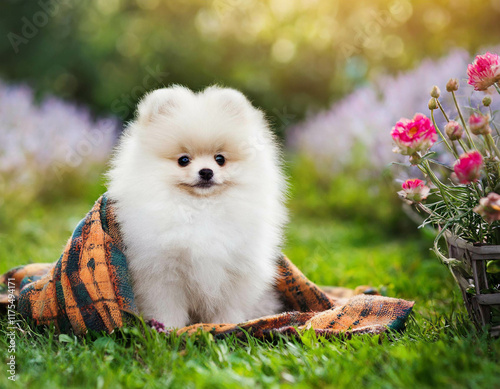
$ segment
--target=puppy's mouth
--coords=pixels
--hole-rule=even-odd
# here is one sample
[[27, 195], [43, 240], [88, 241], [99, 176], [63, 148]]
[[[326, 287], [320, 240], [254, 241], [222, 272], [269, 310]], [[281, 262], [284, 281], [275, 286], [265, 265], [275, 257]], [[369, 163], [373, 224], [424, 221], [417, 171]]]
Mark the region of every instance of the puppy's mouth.
[[183, 186], [189, 188], [193, 188], [206, 189], [219, 185], [213, 181], [200, 181], [194, 184], [182, 183], [180, 184]]
[[212, 181], [201, 181], [203, 182], [199, 182], [193, 185], [191, 185], [191, 187], [196, 188], [209, 188], [213, 186], [218, 185]]
[[208, 181], [204, 180], [200, 180], [194, 183], [179, 183], [179, 188], [181, 188], [188, 193], [194, 196], [201, 197], [216, 195], [229, 185], [227, 182], [218, 183], [211, 180]]

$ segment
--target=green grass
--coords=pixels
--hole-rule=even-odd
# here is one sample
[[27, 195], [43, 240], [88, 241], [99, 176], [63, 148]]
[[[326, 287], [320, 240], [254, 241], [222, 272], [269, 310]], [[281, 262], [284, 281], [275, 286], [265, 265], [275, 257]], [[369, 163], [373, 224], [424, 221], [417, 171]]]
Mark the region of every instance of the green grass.
[[[244, 342], [233, 338], [217, 342], [208, 334], [181, 338], [157, 333], [141, 326], [129, 327], [105, 337], [91, 335], [81, 338], [57, 335], [50, 331], [39, 333], [32, 331], [23, 323], [24, 333], [18, 333], [16, 355], [18, 379], [15, 383], [7, 380], [6, 364], [0, 368], [0, 387], [40, 387], [44, 388], [73, 387], [121, 388], [166, 387], [194, 388], [203, 387], [322, 387], [417, 388], [454, 387], [461, 388], [498, 387], [500, 382], [500, 341], [490, 339], [483, 333], [477, 332], [467, 320], [458, 291], [446, 268], [442, 266], [428, 249], [432, 241], [426, 232], [392, 235], [377, 223], [354, 219], [350, 221], [301, 213], [292, 216], [285, 252], [309, 278], [319, 284], [352, 287], [365, 283], [379, 288], [387, 295], [416, 300], [415, 311], [404, 334], [331, 340], [318, 339], [311, 333], [305, 333], [299, 341], [277, 337], [273, 342], [261, 342], [251, 338]], [[57, 259], [75, 224], [90, 208], [102, 187], [97, 184], [82, 192], [47, 200], [51, 196], [43, 196], [27, 201], [21, 198], [9, 198], [0, 210], [0, 271], [31, 261], [52, 261]], [[6, 321], [0, 320], [0, 354], [6, 363], [7, 354]]]

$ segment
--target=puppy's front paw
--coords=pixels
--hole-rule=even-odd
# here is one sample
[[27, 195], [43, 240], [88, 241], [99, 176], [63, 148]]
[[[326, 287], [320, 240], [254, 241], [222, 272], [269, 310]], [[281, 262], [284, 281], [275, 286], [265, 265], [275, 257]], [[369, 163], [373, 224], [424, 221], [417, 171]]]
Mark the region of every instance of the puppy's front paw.
[[169, 313], [161, 315], [154, 319], [163, 324], [167, 328], [181, 328], [187, 326], [189, 323], [189, 317], [187, 312], [175, 312], [173, 315], [170, 311]]

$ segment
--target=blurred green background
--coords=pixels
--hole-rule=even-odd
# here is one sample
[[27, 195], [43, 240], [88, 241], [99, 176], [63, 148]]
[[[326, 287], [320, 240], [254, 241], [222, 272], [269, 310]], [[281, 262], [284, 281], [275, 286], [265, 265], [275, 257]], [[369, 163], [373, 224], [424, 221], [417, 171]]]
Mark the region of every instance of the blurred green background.
[[374, 80], [382, 74], [414, 67], [424, 57], [436, 57], [447, 53], [450, 48], [458, 46], [473, 52], [480, 47], [492, 43], [498, 43], [500, 7], [500, 0], [475, 1], [471, 0], [368, 0], [352, 1], [330, 0], [216, 0], [212, 1], [192, 0], [91, 0], [84, 2], [53, 0], [32, 1], [22, 0], [6, 0], [0, 4], [0, 58], [0, 78], [26, 82], [42, 94], [49, 92], [83, 103], [97, 113], [112, 113], [124, 120], [131, 119], [136, 101], [147, 90], [163, 85], [178, 83], [197, 90], [215, 82], [242, 90], [275, 121], [277, 132], [282, 133], [290, 120], [299, 120], [308, 112], [324, 108], [361, 84]]

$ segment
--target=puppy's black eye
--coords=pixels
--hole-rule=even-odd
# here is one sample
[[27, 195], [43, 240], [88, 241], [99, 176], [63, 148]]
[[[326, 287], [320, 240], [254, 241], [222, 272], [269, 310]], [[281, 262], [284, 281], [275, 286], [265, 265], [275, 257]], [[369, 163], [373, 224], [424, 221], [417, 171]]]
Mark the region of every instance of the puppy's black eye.
[[178, 164], [182, 167], [183, 167], [187, 166], [190, 162], [190, 158], [186, 156], [183, 156], [178, 159]]
[[225, 162], [225, 157], [219, 154], [215, 156], [215, 160], [219, 166], [223, 166]]

